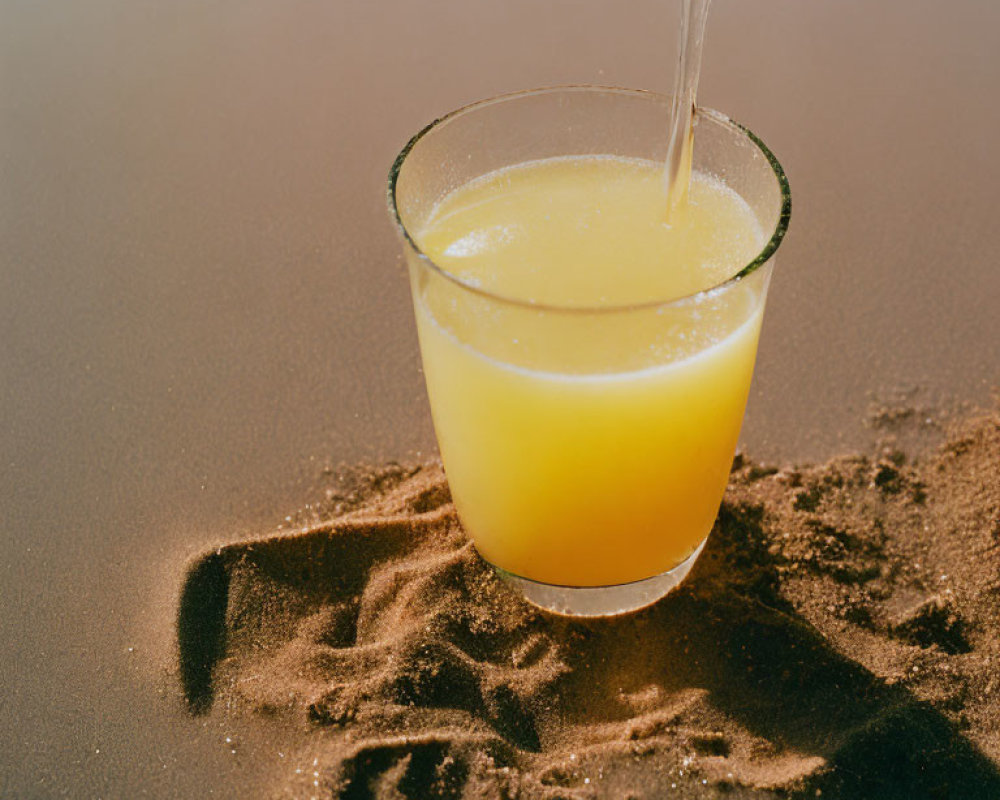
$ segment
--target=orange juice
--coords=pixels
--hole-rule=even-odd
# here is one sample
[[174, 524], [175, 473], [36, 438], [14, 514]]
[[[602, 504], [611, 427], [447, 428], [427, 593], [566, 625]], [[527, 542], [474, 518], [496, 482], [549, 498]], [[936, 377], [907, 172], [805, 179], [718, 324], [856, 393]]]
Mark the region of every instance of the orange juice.
[[493, 172], [457, 188], [440, 200], [413, 236], [422, 252], [452, 277], [415, 285], [414, 300], [425, 375], [440, 450], [459, 515], [483, 557], [508, 572], [539, 582], [569, 586], [604, 586], [640, 580], [668, 571], [692, 554], [709, 534], [724, 491], [750, 385], [767, 282], [756, 281], [703, 293], [732, 277], [759, 252], [766, 238], [746, 202], [712, 176], [693, 174], [687, 212], [670, 226], [664, 222], [663, 164], [608, 156], [573, 156], [533, 161]]

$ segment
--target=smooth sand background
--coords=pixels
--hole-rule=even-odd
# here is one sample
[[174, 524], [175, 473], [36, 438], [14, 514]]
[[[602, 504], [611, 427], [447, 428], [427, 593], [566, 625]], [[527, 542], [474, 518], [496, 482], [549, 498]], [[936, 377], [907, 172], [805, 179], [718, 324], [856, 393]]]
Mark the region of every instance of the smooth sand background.
[[[271, 2], [38, 3], [0, 2], [0, 504], [0, 661], [5, 702], [0, 703], [0, 796], [232, 796], [252, 787], [290, 740], [216, 717], [190, 719], [164, 666], [169, 661], [177, 587], [187, 559], [212, 544], [271, 529], [310, 497], [314, 479], [326, 463], [392, 457], [433, 448], [405, 279], [384, 207], [384, 172], [405, 139], [433, 117], [472, 100], [509, 90], [565, 82], [607, 83], [670, 90], [677, 4], [538, 3]], [[1000, 159], [995, 137], [1000, 117], [1000, 7], [978, 0], [951, 3], [715, 0], [700, 100], [751, 126], [775, 150], [790, 175], [794, 199], [792, 231], [779, 256], [743, 440], [759, 458], [811, 459], [866, 445], [872, 434], [863, 425], [873, 403], [913, 390], [910, 405], [986, 404], [1000, 363], [1000, 230], [995, 221]]]

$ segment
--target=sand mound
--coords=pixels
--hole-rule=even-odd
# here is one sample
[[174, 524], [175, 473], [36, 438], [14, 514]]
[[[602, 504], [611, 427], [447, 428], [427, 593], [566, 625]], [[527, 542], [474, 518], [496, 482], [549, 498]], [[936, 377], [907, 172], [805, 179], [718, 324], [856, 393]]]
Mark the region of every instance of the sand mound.
[[319, 796], [311, 775], [282, 789], [289, 795], [359, 798], [626, 798], [699, 797], [1000, 798], [1000, 681], [995, 666], [1000, 655], [1000, 416], [969, 421], [939, 450], [916, 463], [889, 449], [880, 458], [851, 457], [814, 467], [774, 470], [738, 457], [716, 529], [692, 575], [680, 590], [644, 612], [617, 619], [577, 622], [540, 613], [511, 594], [477, 556], [459, 526], [440, 467], [392, 468], [356, 476], [350, 490], [330, 498], [334, 519], [299, 532], [227, 546], [200, 559], [189, 571], [179, 611], [180, 676], [192, 711], [202, 712], [221, 700], [236, 712], [288, 716], [315, 732]]

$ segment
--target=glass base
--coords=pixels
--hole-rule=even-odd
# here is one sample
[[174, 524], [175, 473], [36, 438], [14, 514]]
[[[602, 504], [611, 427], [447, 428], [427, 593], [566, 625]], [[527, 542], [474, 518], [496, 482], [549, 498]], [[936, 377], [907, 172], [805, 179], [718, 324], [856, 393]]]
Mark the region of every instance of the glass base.
[[638, 610], [650, 605], [663, 597], [684, 580], [705, 546], [706, 538], [689, 557], [668, 571], [652, 577], [625, 584], [590, 587], [575, 587], [541, 583], [512, 574], [494, 566], [498, 574], [508, 583], [515, 588], [532, 604], [552, 613], [578, 617], [600, 617], [617, 615]]

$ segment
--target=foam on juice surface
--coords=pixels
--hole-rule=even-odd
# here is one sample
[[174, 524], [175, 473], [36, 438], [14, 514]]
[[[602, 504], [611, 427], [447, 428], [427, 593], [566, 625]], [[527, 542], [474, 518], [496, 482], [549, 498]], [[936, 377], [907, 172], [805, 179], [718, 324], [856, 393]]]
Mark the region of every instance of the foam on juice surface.
[[491, 173], [450, 193], [438, 204], [418, 235], [421, 248], [439, 265], [477, 287], [509, 297], [542, 304], [565, 306], [623, 305], [676, 298], [721, 283], [750, 261], [764, 245], [763, 232], [744, 200], [717, 179], [695, 172], [689, 191], [690, 214], [675, 226], [665, 223], [663, 212], [663, 166], [649, 161], [611, 157], [566, 157], [532, 162]]

